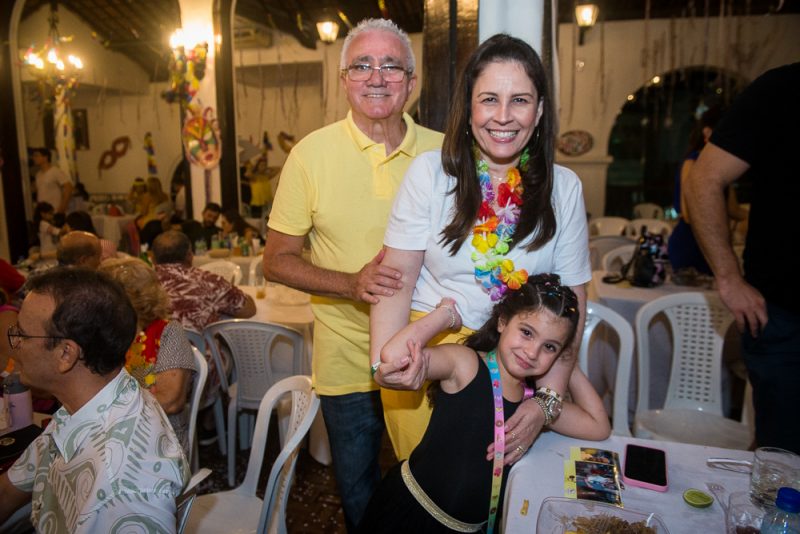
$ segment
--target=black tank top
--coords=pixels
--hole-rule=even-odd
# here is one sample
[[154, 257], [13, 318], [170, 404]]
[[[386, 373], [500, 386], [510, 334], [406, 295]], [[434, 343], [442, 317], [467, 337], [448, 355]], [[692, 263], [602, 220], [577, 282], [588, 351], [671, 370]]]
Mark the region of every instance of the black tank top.
[[[493, 461], [486, 460], [486, 448], [494, 439], [494, 420], [493, 397], [490, 375], [486, 364], [476, 353], [475, 357], [479, 359], [478, 371], [472, 381], [458, 393], [449, 394], [441, 390], [436, 393], [435, 406], [427, 429], [420, 443], [411, 454], [409, 461], [411, 471], [420, 486], [439, 507], [454, 518], [466, 523], [479, 523], [487, 520], [491, 490]], [[504, 399], [504, 416], [506, 420], [513, 415], [520, 403], [513, 403]], [[503, 482], [499, 510], [502, 510], [502, 498], [509, 469], [506, 465], [503, 474]]]

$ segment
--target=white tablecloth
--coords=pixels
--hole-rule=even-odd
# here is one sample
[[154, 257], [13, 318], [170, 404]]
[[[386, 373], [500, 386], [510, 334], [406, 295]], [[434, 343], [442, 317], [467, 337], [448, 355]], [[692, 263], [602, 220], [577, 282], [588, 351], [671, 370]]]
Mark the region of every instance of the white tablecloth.
[[[635, 318], [639, 309], [646, 303], [660, 297], [680, 292], [703, 291], [701, 288], [676, 285], [669, 281], [660, 286], [652, 288], [635, 287], [626, 282], [615, 284], [604, 283], [602, 279], [607, 273], [603, 271], [593, 271], [593, 278], [588, 291], [589, 299], [604, 304], [624, 317], [635, 329]], [[672, 360], [672, 344], [668, 323], [662, 315], [656, 318], [650, 325], [650, 387], [649, 402], [651, 408], [659, 408], [663, 406], [666, 395]], [[592, 341], [589, 352], [589, 377], [599, 394], [606, 399], [606, 407], [610, 408], [610, 397], [613, 393], [617, 361], [617, 345], [610, 340], [614, 338], [603, 331], [598, 331]], [[726, 336], [724, 356], [726, 362], [741, 362], [741, 354], [738, 333], [733, 325]], [[630, 401], [631, 410], [635, 409], [636, 389], [634, 372], [632, 379]], [[723, 398], [727, 398], [728, 384], [727, 379], [723, 386]]]
[[[547, 432], [540, 436], [527, 454], [512, 468], [506, 488], [503, 519], [506, 534], [532, 534], [536, 532], [536, 522], [541, 503], [547, 497], [564, 497], [564, 460], [569, 459], [571, 446], [594, 447], [618, 452], [623, 463], [625, 444], [630, 442], [665, 449], [667, 456], [669, 490], [663, 493], [629, 486], [621, 492], [624, 508], [649, 513], [654, 512], [664, 521], [671, 534], [699, 533], [708, 534], [721, 534], [725, 532], [724, 513], [719, 503], [715, 501], [710, 507], [701, 509], [691, 507], [682, 500], [683, 492], [694, 487], [708, 493], [706, 482], [720, 483], [728, 492], [749, 490], [749, 475], [707, 467], [706, 458], [719, 457], [752, 460], [753, 452], [613, 436], [602, 442], [593, 442], [568, 438], [553, 432]], [[527, 513], [523, 516], [524, 504], [528, 500]]]
[[[238, 286], [241, 290], [253, 298], [256, 304], [256, 313], [252, 320], [281, 324], [299, 331], [303, 336], [306, 356], [302, 363], [301, 370], [303, 374], [311, 375], [311, 360], [313, 352], [313, 325], [314, 319], [310, 304], [310, 297], [306, 294], [279, 284], [268, 283], [265, 289], [265, 298], [256, 298], [257, 288], [252, 286]], [[331, 458], [327, 435], [321, 412], [319, 412], [310, 430], [309, 451], [316, 460], [325, 465], [330, 465]], [[284, 359], [288, 360], [286, 365], [276, 369], [276, 379], [280, 379], [291, 374], [291, 361], [292, 356], [288, 346], [284, 347], [277, 345], [276, 350], [276, 358], [279, 362]]]
[[135, 219], [135, 215], [112, 216], [108, 215], [92, 215], [92, 220], [98, 235], [99, 236], [111, 242], [119, 248], [122, 235], [124, 235], [126, 226]]

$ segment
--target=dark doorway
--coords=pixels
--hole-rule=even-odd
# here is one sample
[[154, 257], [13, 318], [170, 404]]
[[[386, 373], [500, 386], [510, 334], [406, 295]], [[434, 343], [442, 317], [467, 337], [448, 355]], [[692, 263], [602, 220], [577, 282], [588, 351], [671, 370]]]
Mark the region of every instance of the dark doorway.
[[744, 81], [716, 68], [692, 67], [674, 71], [657, 76], [629, 96], [614, 124], [609, 139], [608, 154], [614, 158], [607, 171], [606, 194], [606, 214], [631, 218], [634, 204], [651, 201], [665, 208], [665, 213], [671, 212], [675, 175], [687, 152], [691, 130], [704, 110], [713, 106], [727, 107], [734, 97], [745, 85]]

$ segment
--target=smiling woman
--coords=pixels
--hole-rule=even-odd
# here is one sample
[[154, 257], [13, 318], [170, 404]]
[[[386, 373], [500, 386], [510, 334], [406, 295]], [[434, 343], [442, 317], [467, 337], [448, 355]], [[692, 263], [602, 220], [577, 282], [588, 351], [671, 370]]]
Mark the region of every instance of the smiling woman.
[[[452, 102], [442, 150], [420, 154], [410, 166], [395, 202], [384, 241], [388, 249], [381, 264], [402, 271], [403, 289], [373, 306], [370, 318], [370, 350], [372, 362], [401, 360], [410, 356], [405, 346], [384, 347], [385, 343], [412, 318], [431, 312], [443, 296], [453, 298], [464, 324], [460, 332], [438, 337], [435, 342], [452, 341], [471, 333], [488, 319], [492, 303], [519, 289], [531, 274], [553, 272], [578, 295], [580, 314], [585, 313], [585, 283], [591, 278], [586, 220], [580, 179], [570, 170], [553, 164], [554, 136], [553, 108], [548, 81], [539, 56], [525, 42], [507, 35], [497, 35], [485, 41], [470, 58], [461, 75]], [[398, 458], [406, 459], [426, 428], [430, 411], [421, 392], [381, 390], [388, 428]], [[508, 463], [516, 461], [542, 428], [542, 423], [556, 418], [550, 406], [526, 401], [506, 423], [506, 458]], [[566, 388], [581, 332], [565, 351], [566, 355], [536, 382], [562, 394]], [[420, 368], [412, 365], [393, 373], [380, 365], [374, 379], [384, 387], [412, 389], [418, 386]]]

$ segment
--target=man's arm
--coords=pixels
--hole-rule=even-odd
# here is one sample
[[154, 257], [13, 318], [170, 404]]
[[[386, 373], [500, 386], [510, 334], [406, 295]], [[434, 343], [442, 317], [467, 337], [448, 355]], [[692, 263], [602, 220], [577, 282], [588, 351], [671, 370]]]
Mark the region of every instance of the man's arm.
[[240, 318], [244, 319], [249, 318], [254, 316], [256, 312], [256, 308], [255, 301], [249, 295], [245, 295], [246, 300], [243, 306], [232, 313], [230, 315], [235, 318]]
[[342, 298], [374, 304], [379, 302], [379, 296], [391, 296], [403, 286], [400, 280], [401, 272], [380, 264], [385, 252], [381, 251], [357, 273], [347, 273], [326, 269], [314, 265], [302, 258], [302, 252], [305, 236], [294, 236], [269, 229], [263, 256], [263, 270], [266, 279], [317, 295]]
[[703, 252], [716, 278], [718, 290], [723, 301], [733, 314], [740, 332], [748, 328], [753, 336], [757, 336], [768, 320], [765, 301], [760, 292], [745, 281], [739, 269], [739, 264], [731, 243], [724, 189], [748, 170], [750, 164], [709, 142], [702, 152], [689, 176], [686, 200], [693, 219], [692, 229]]
[[71, 196], [74, 188], [72, 183], [69, 181], [67, 181], [62, 184], [61, 188], [62, 192], [62, 196], [60, 205], [56, 209], [56, 213], [66, 213]]
[[17, 489], [10, 481], [7, 473], [3, 473], [0, 477], [0, 526], [18, 509], [31, 500], [31, 494]]

